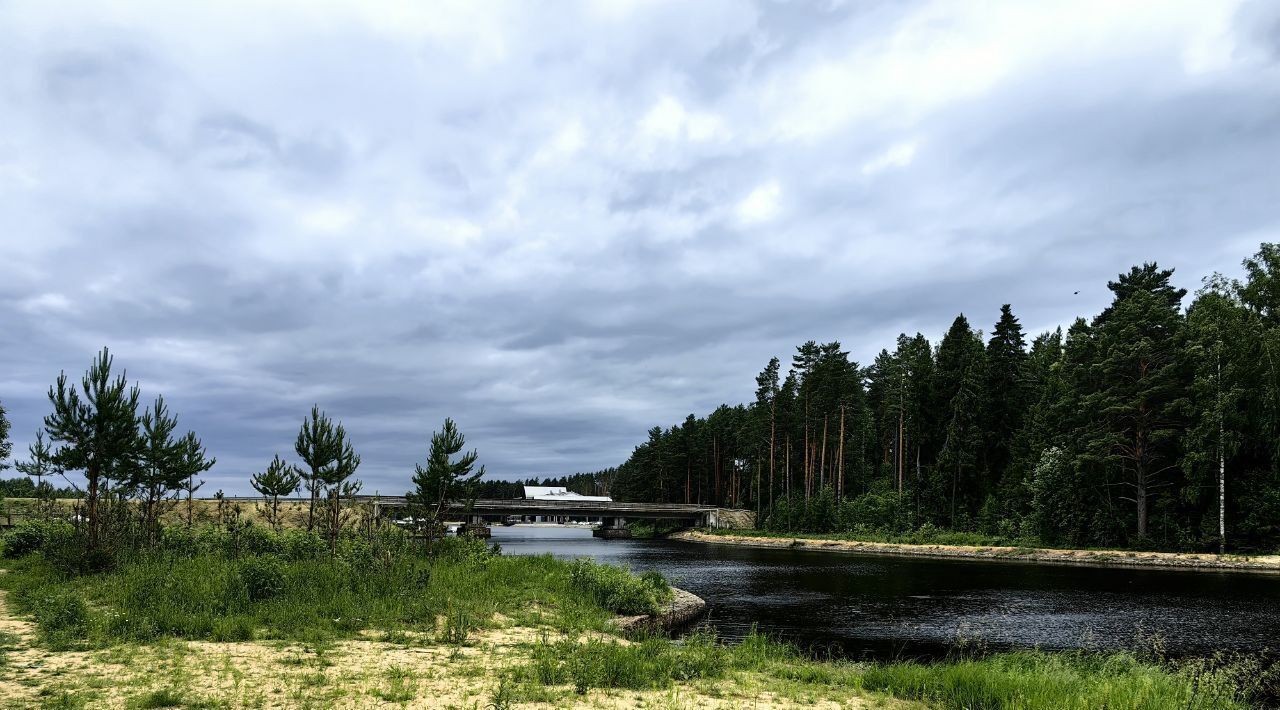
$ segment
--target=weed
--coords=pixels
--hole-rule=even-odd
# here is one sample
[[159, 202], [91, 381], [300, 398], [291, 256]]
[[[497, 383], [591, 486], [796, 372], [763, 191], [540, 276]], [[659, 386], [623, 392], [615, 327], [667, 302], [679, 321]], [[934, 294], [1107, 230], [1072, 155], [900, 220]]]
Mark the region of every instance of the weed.
[[144, 710], [156, 708], [163, 708], [182, 707], [186, 705], [186, 700], [184, 695], [175, 689], [171, 688], [163, 688], [150, 691], [129, 701], [128, 706], [132, 710]]

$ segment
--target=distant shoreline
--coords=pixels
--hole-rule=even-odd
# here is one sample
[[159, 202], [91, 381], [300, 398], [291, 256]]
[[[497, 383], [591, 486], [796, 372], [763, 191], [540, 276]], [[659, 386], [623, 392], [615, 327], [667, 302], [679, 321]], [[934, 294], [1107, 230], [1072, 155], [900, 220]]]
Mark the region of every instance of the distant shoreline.
[[792, 549], [842, 553], [1049, 564], [1101, 567], [1147, 568], [1151, 569], [1280, 573], [1280, 555], [1246, 556], [1187, 553], [1147, 552], [1116, 550], [1074, 550], [996, 546], [924, 545], [870, 542], [795, 536], [775, 536], [716, 533], [694, 530], [669, 535], [670, 539], [703, 544], [726, 544], [759, 548]]

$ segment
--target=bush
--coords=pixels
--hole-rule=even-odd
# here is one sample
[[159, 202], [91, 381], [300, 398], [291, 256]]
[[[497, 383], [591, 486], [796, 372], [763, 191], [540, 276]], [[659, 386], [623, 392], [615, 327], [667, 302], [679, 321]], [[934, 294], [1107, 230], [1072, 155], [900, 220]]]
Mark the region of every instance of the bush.
[[49, 542], [72, 535], [75, 529], [67, 523], [60, 521], [43, 521], [32, 520], [21, 522], [3, 535], [3, 558], [19, 558], [32, 553], [42, 551]]
[[618, 614], [656, 614], [672, 597], [671, 589], [661, 575], [655, 572], [648, 572], [639, 577], [622, 568], [599, 564], [584, 559], [575, 561], [570, 568], [571, 584], [576, 590], [593, 599], [603, 607]]
[[270, 556], [260, 555], [247, 558], [242, 561], [240, 567], [240, 575], [246, 585], [250, 601], [259, 601], [269, 599], [277, 595], [285, 589], [285, 576], [282, 563], [278, 558]]

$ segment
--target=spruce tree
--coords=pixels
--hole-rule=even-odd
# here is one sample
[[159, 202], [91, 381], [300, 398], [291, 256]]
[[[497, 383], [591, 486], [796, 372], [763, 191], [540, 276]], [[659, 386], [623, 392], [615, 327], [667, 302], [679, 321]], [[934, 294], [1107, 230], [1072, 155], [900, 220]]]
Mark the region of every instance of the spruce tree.
[[1029, 403], [1027, 399], [1027, 353], [1023, 331], [1009, 304], [1005, 304], [986, 347], [986, 362], [983, 388], [986, 405], [983, 425], [984, 443], [984, 478], [981, 495], [991, 494], [1003, 479], [1009, 466], [1015, 434], [1021, 429]]
[[984, 351], [980, 338], [970, 327], [966, 318], [961, 314], [955, 320], [939, 346], [934, 381], [933, 400], [937, 409], [941, 442], [937, 459], [937, 473], [932, 490], [935, 515], [940, 514], [939, 504], [946, 500], [946, 520], [953, 527], [961, 523], [960, 515], [968, 513], [978, 480], [978, 465], [982, 442], [980, 423], [982, 419], [982, 382], [985, 374]]

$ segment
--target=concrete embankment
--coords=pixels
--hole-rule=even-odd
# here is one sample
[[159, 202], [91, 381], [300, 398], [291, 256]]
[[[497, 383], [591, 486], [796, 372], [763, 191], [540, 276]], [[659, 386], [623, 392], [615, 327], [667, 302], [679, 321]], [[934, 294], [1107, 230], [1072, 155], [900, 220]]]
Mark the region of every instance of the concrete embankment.
[[1240, 571], [1280, 573], [1280, 555], [1251, 556], [1186, 553], [1145, 552], [1115, 550], [1070, 550], [997, 546], [923, 545], [886, 543], [795, 537], [770, 537], [749, 535], [715, 534], [698, 531], [687, 531], [670, 535], [670, 539], [701, 543], [726, 544], [766, 548], [782, 548], [844, 553], [1022, 562], [1103, 567], [1131, 567], [1220, 571]]
[[630, 632], [642, 630], [665, 633], [685, 626], [705, 613], [708, 604], [703, 599], [687, 591], [673, 587], [673, 598], [665, 608], [655, 615], [619, 616], [614, 620], [621, 630]]

